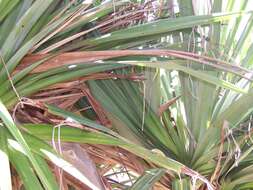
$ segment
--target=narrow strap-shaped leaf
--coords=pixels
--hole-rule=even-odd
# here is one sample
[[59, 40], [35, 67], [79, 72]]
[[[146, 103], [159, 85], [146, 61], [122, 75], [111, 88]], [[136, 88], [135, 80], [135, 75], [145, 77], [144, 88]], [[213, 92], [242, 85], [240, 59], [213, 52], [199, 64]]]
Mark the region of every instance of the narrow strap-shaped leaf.
[[149, 36], [154, 37], [155, 35], [159, 35], [182, 29], [191, 28], [198, 25], [206, 25], [219, 22], [225, 21], [230, 19], [236, 17], [240, 16], [246, 12], [237, 12], [235, 13], [222, 13], [209, 15], [191, 16], [182, 17], [170, 19], [165, 19], [156, 21], [141, 25], [135, 26], [110, 33], [99, 37], [78, 42], [74, 44], [67, 47], [66, 46], [66, 50], [70, 50], [79, 48], [87, 45], [93, 47], [100, 45], [106, 44], [107, 47], [111, 47], [112, 41], [121, 41], [126, 42], [131, 39], [136, 39], [136, 41], [141, 40], [145, 37]]
[[217, 118], [213, 121], [213, 125], [218, 127], [223, 125], [221, 124], [226, 120], [229, 122], [231, 127], [235, 127], [236, 125], [244, 120], [246, 116], [250, 115], [253, 111], [253, 100], [252, 95], [253, 97], [253, 93], [252, 89], [249, 93], [242, 96], [237, 100], [235, 101], [229, 106], [221, 113], [217, 116]]
[[[100, 132], [90, 132], [76, 128], [74, 128], [63, 126], [61, 128], [61, 140], [67, 142], [76, 142], [83, 143], [98, 144], [111, 145], [118, 146], [131, 152], [141, 157], [169, 170], [177, 172], [182, 172], [184, 165], [174, 160], [157, 153], [151, 151], [140, 146], [136, 144], [130, 143], [108, 135]], [[34, 125], [23, 125], [27, 130], [37, 137], [46, 140], [51, 140], [52, 136], [52, 126], [48, 125], [42, 125], [38, 131]], [[92, 125], [88, 126], [92, 128]], [[56, 129], [56, 133], [59, 131]]]
[[[47, 60], [51, 58], [56, 55], [51, 55], [49, 56], [44, 58], [38, 61], [37, 61], [29, 66], [25, 68], [19, 72], [13, 75], [15, 76], [12, 77], [12, 81], [14, 85], [26, 76], [34, 69], [38, 66], [42, 64]], [[7, 80], [2, 84], [0, 84], [0, 90], [1, 88], [0, 95], [1, 96], [7, 92], [5, 91], [7, 91], [12, 88], [11, 85], [10, 81], [8, 80]]]
[[98, 124], [91, 120], [87, 118], [74, 114], [71, 112], [66, 111], [52, 105], [47, 104], [48, 111], [53, 114], [66, 118], [68, 118], [74, 121], [75, 122], [91, 127], [94, 129], [98, 130], [116, 137], [121, 137], [118, 134], [107, 128], [99, 124]]
[[[33, 81], [33, 80], [30, 81], [20, 85], [21, 86], [16, 86], [16, 88], [20, 96], [26, 96], [31, 94], [43, 88], [45, 88], [51, 85], [58, 83], [76, 79], [80, 77], [89, 75], [94, 73], [106, 71], [111, 70], [118, 68], [126, 67], [126, 65], [108, 64], [99, 64], [97, 65], [91, 66], [87, 68], [81, 69], [75, 69], [79, 67], [77, 67], [72, 69], [67, 67], [66, 72], [64, 72], [43, 78], [37, 81], [37, 80]], [[16, 96], [13, 92], [14, 91], [8, 91], [10, 92], [4, 94], [1, 98], [4, 103], [5, 103], [7, 107], [12, 106], [17, 101]], [[43, 75], [44, 73], [40, 74]]]
[[[159, 166], [173, 171], [177, 173], [183, 173], [192, 176], [197, 176], [203, 182], [211, 186], [207, 179], [202, 176], [196, 172], [185, 166], [181, 163], [174, 160], [161, 154], [154, 152], [136, 144], [127, 141], [122, 138], [121, 139], [110, 136], [101, 132], [92, 132], [70, 127], [62, 126], [61, 129], [61, 137], [60, 137], [62, 141], [71, 142], [87, 143], [94, 144], [98, 144], [111, 145], [118, 146], [133, 153], [138, 156], [144, 159], [152, 162]], [[34, 126], [24, 125], [24, 127], [34, 135], [41, 138], [45, 140], [50, 140], [52, 135], [52, 126], [48, 125], [44, 125], [44, 127], [37, 130]], [[92, 125], [88, 126], [92, 128]]]
[[6, 108], [0, 100], [0, 118], [1, 118], [8, 129], [13, 136], [18, 142], [22, 147], [27, 155], [27, 156], [32, 164], [42, 183], [45, 188], [51, 190], [56, 189], [50, 182], [48, 179], [48, 178], [42, 168], [38, 161], [32, 153], [30, 148], [23, 137], [23, 136], [20, 131], [15, 124], [11, 116]]
[[[34, 36], [28, 41], [19, 48], [15, 53], [9, 60], [7, 59], [3, 56], [4, 59], [6, 63], [8, 69], [10, 73], [12, 72], [19, 62], [28, 52], [33, 46], [46, 36], [53, 31], [63, 23], [70, 15], [71, 14], [67, 14], [63, 16], [56, 21], [51, 24], [50, 24], [45, 27], [38, 33]], [[3, 67], [0, 73], [0, 83], [7, 79], [6, 72], [6, 71]], [[2, 65], [3, 64], [0, 64], [0, 69]]]
[[12, 189], [11, 174], [10, 168], [8, 151], [7, 144], [7, 139], [5, 130], [3, 125], [0, 122], [0, 169], [1, 167], [0, 174], [0, 189], [6, 190], [10, 190]]
[[35, 190], [33, 189], [39, 190], [43, 190], [43, 189], [36, 175], [33, 170], [29, 161], [25, 155], [19, 151], [14, 149], [15, 148], [10, 147], [9, 149], [10, 153], [10, 160], [20, 177], [23, 183], [26, 190]]
[[2, 48], [2, 53], [5, 60], [9, 60], [10, 57], [15, 50], [15, 47], [19, 47], [19, 46], [25, 38], [28, 33], [43, 13], [50, 5], [53, 1], [54, 0], [36, 0], [32, 5], [27, 11], [21, 18], [16, 25], [7, 38]]
[[130, 64], [128, 65], [146, 66], [156, 68], [162, 68], [170, 70], [176, 70], [184, 72], [193, 76], [201, 80], [214, 85], [228, 89], [241, 93], [247, 93], [247, 91], [238, 87], [231, 83], [218, 78], [207, 74], [203, 71], [199, 70], [195, 70], [188, 67], [182, 66], [174, 62], [132, 62], [128, 61], [130, 62], [117, 62], [119, 63]]
[[21, 0], [10, 0], [12, 1], [6, 0], [2, 0], [0, 3], [0, 13], [1, 11], [0, 18], [0, 23], [2, 22], [4, 18], [8, 15], [19, 2]]
[[138, 178], [138, 180], [134, 183], [132, 187], [129, 188], [129, 190], [150, 190], [153, 185], [165, 174], [165, 170], [163, 169], [149, 169], [151, 170], [146, 170], [142, 176]]

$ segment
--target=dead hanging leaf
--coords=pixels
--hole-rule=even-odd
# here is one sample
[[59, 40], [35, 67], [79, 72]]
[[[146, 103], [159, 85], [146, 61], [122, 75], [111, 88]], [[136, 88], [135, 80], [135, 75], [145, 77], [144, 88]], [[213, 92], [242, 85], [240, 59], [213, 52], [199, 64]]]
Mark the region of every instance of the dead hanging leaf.
[[106, 190], [106, 189], [100, 176], [97, 171], [96, 167], [94, 163], [87, 152], [78, 144], [70, 143], [64, 143], [62, 147], [63, 147], [63, 154], [66, 159], [77, 168], [78, 168], [81, 173], [95, 186], [98, 187], [96, 188], [102, 190]]
[[[252, 72], [239, 66], [228, 63], [218, 59], [190, 52], [181, 51], [175, 50], [111, 50], [109, 51], [92, 51], [72, 52], [62, 53], [53, 57], [45, 62], [34, 69], [31, 73], [37, 73], [49, 70], [53, 68], [56, 68], [60, 66], [72, 64], [80, 64], [89, 63], [95, 61], [127, 56], [138, 56], [142, 55], [153, 56], [165, 56], [178, 58], [180, 59], [193, 61], [200, 64], [209, 66], [228, 72], [232, 73], [248, 80], [253, 81], [244, 74], [251, 73]], [[34, 54], [25, 57], [21, 62], [16, 69], [14, 73], [15, 73], [25, 68], [33, 63], [42, 59], [46, 57], [51, 54]]]

